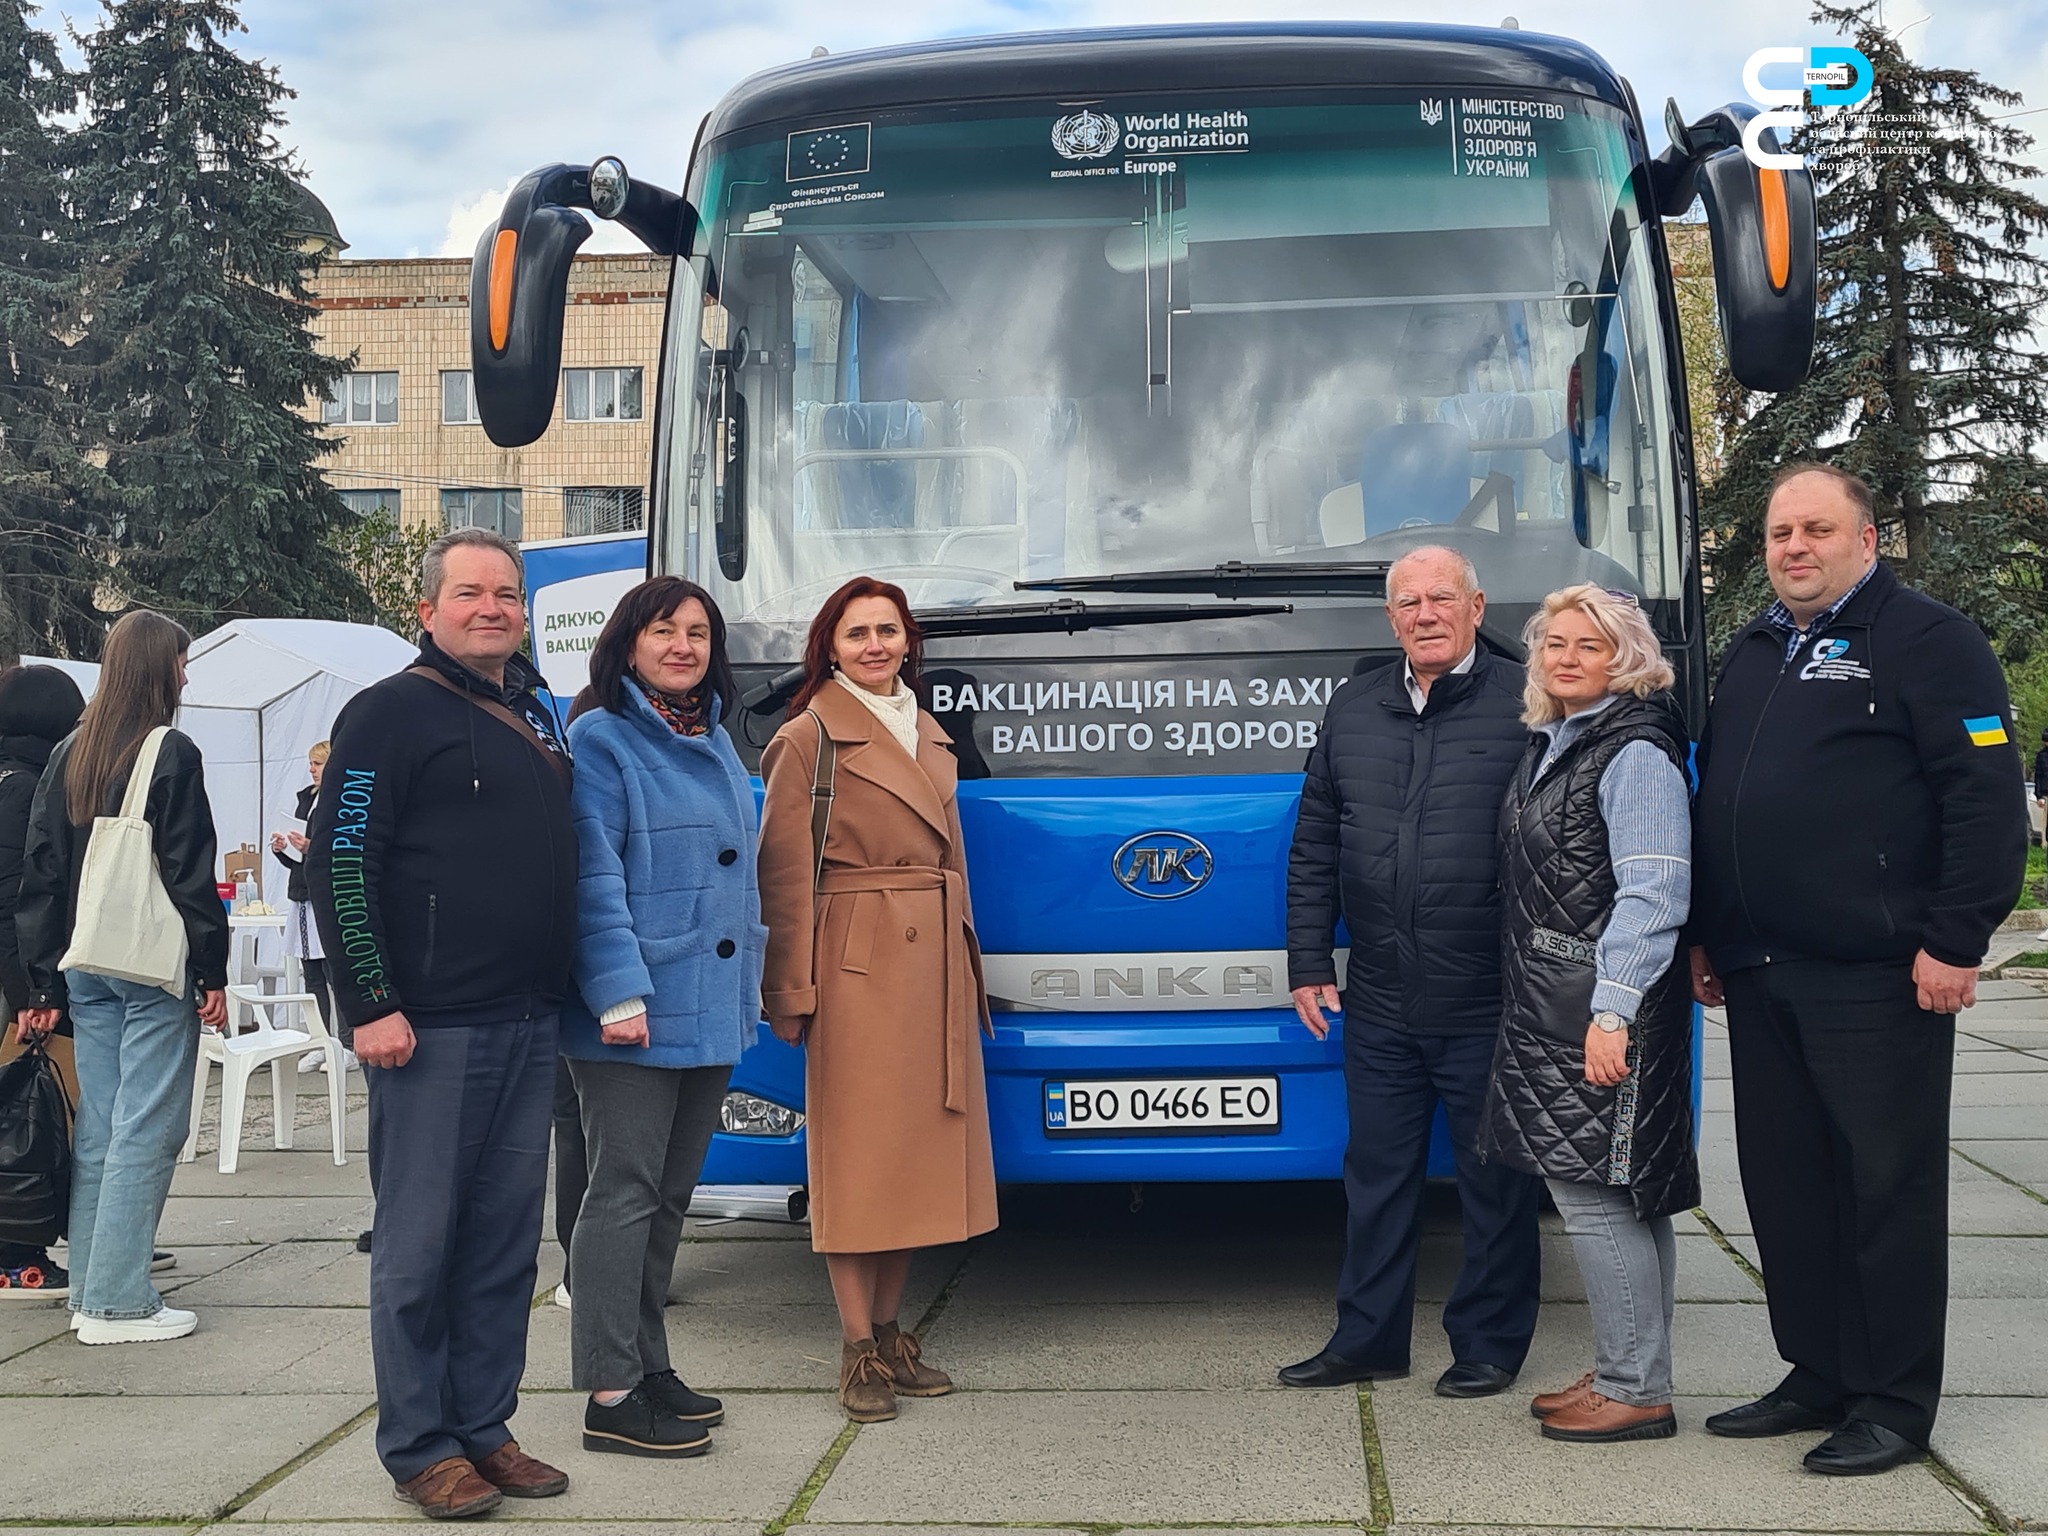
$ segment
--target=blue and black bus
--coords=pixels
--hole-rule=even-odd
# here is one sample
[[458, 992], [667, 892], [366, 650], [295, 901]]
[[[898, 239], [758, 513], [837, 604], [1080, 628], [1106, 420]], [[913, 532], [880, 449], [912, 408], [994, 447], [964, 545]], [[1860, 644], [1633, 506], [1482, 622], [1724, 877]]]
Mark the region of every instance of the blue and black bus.
[[[651, 475], [650, 568], [701, 580], [722, 604], [747, 702], [734, 734], [751, 759], [782, 720], [807, 624], [825, 596], [856, 572], [900, 582], [928, 632], [927, 705], [954, 738], [977, 919], [997, 1032], [985, 1051], [999, 1178], [1012, 1182], [1323, 1179], [1338, 1175], [1346, 1132], [1340, 1037], [1312, 1040], [1290, 1009], [1283, 939], [1284, 870], [1304, 758], [1335, 690], [1395, 654], [1383, 601], [1387, 565], [1419, 543], [1449, 544], [1471, 557], [1489, 599], [1484, 642], [1512, 654], [1524, 619], [1549, 590], [1582, 580], [1635, 593], [1663, 641], [1696, 719], [1706, 686], [1694, 462], [1665, 222], [1705, 198], [1728, 363], [1748, 387], [1782, 389], [1805, 374], [1814, 328], [1814, 206], [1807, 175], [1754, 166], [1739, 147], [1747, 106], [1688, 121], [1667, 107], [1668, 147], [1653, 157], [1630, 85], [1582, 44], [1513, 30], [1318, 23], [1158, 28], [954, 40], [794, 63], [740, 83], [703, 123], [681, 196], [629, 177], [619, 160], [533, 172], [480, 244], [471, 286], [475, 379], [484, 426], [500, 444], [532, 441], [553, 412], [567, 265], [592, 211], [674, 258]], [[736, 1074], [706, 1182], [796, 1187], [804, 1179], [800, 1059], [765, 1031]]]

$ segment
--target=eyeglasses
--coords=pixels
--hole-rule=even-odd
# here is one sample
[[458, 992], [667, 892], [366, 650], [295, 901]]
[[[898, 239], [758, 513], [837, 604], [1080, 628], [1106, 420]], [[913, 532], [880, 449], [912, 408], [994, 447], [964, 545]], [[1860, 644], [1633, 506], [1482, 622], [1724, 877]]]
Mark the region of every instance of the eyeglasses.
[[1631, 608], [1640, 608], [1640, 600], [1637, 594], [1626, 590], [1618, 589], [1602, 589], [1608, 597]]

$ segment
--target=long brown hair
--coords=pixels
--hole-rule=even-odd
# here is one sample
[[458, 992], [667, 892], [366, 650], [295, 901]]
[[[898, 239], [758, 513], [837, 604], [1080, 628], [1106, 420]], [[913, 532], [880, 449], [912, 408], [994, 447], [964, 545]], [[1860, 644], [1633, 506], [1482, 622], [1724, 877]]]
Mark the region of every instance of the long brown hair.
[[590, 683], [576, 695], [569, 718], [573, 720], [595, 706], [622, 715], [627, 709], [625, 688], [639, 637], [654, 622], [674, 616], [685, 603], [695, 598], [703, 607], [711, 629], [708, 668], [698, 690], [709, 688], [718, 706], [707, 711], [707, 720], [714, 725], [737, 707], [738, 693], [728, 654], [725, 622], [717, 604], [706, 590], [693, 581], [673, 575], [652, 578], [630, 589], [618, 603], [592, 648], [589, 663]]
[[834, 664], [834, 635], [852, 601], [869, 597], [886, 598], [896, 606], [909, 642], [899, 675], [906, 686], [923, 698], [920, 678], [924, 636], [903, 591], [895, 585], [864, 574], [848, 581], [828, 598], [809, 628], [803, 655], [804, 676], [788, 707], [789, 719], [803, 712], [818, 692], [831, 680]]
[[182, 689], [177, 664], [189, 649], [191, 637], [183, 627], [160, 613], [139, 609], [120, 618], [109, 631], [103, 650], [98, 689], [85, 709], [67, 763], [65, 786], [69, 819], [74, 826], [86, 826], [103, 812], [112, 788], [123, 781], [149, 731], [173, 723]]

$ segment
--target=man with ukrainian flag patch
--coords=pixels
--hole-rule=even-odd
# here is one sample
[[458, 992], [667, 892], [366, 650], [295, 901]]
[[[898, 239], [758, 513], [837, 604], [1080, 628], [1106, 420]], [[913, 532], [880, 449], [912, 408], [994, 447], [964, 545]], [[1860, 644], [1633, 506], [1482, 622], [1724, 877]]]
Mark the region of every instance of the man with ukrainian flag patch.
[[2022, 883], [2029, 825], [2004, 673], [1981, 630], [1962, 614], [1902, 585], [1879, 558], [1873, 495], [1860, 479], [1828, 464], [1794, 463], [1778, 472], [1765, 513], [1765, 559], [1777, 602], [1735, 636], [1725, 654], [1699, 749], [1690, 952], [1696, 998], [1728, 1009], [1740, 1172], [1761, 1258], [1775, 1342], [1791, 1371], [1763, 1399], [1709, 1417], [1708, 1430], [1737, 1438], [1830, 1430], [1803, 1462], [1814, 1473], [1879, 1473], [1924, 1455], [1940, 1399], [1946, 1307], [1949, 1107], [1956, 1013], [1974, 1002], [1978, 963]]

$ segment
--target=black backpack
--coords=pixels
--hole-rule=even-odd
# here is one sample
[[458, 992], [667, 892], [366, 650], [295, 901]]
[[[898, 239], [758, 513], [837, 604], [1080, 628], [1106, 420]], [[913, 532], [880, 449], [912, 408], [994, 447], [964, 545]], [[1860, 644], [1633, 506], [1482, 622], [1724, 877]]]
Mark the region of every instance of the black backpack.
[[61, 1079], [42, 1039], [38, 1037], [13, 1061], [0, 1068], [0, 1242], [44, 1248], [63, 1236], [67, 1230], [71, 1174], [72, 1110]]

